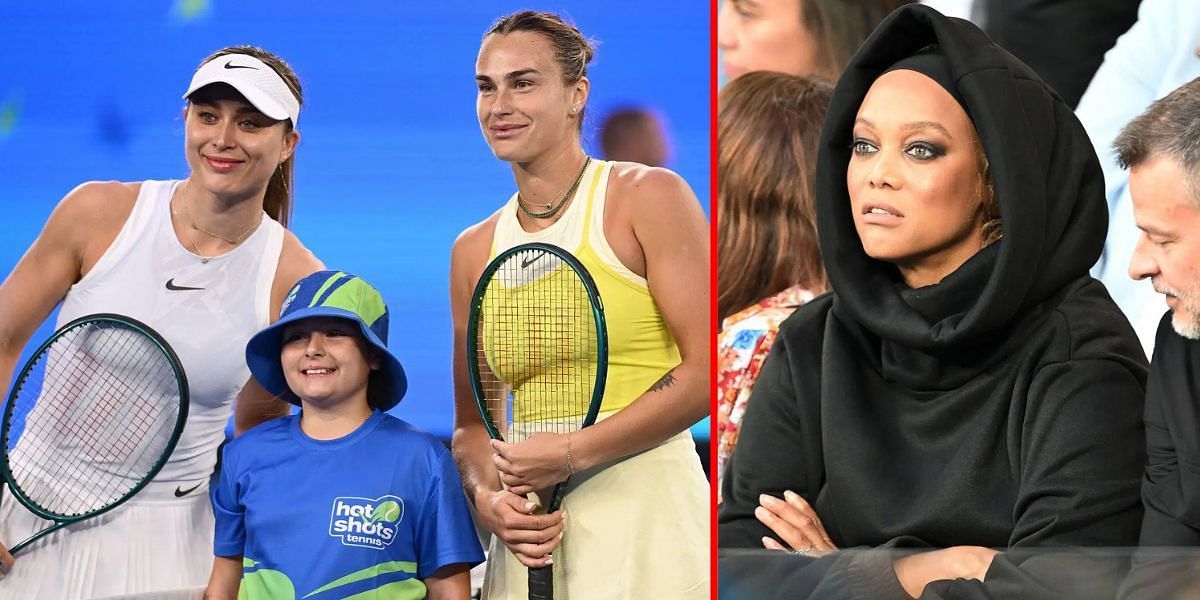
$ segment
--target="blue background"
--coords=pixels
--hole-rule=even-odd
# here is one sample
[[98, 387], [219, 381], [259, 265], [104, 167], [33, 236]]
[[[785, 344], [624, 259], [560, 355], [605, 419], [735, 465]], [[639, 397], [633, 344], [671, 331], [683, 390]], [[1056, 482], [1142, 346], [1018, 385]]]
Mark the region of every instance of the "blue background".
[[[497, 16], [526, 7], [563, 13], [600, 44], [590, 71], [592, 90], [584, 132], [585, 149], [599, 156], [598, 123], [605, 113], [628, 104], [651, 105], [664, 117], [675, 150], [668, 166], [684, 176], [709, 211], [709, 6], [695, 0], [640, 2], [563, 2], [541, 5], [459, 1], [378, 3], [191, 0], [158, 3], [126, 1], [104, 2], [0, 2], [0, 176], [0, 273], [7, 275], [34, 239], [58, 200], [81, 181], [185, 178], [181, 95], [198, 63], [215, 48], [249, 42], [283, 56], [299, 73], [305, 91], [296, 168], [296, 202], [292, 230], [330, 267], [353, 271], [380, 287], [391, 309], [391, 346], [406, 367], [411, 391], [394, 413], [440, 436], [449, 436], [452, 427], [451, 330], [448, 301], [448, 261], [452, 243], [461, 230], [485, 218], [515, 191], [509, 166], [495, 159], [482, 138], [475, 115], [474, 65], [480, 37]], [[53, 319], [34, 335], [33, 345], [51, 334]], [[697, 438], [708, 439], [706, 420], [692, 429]]]

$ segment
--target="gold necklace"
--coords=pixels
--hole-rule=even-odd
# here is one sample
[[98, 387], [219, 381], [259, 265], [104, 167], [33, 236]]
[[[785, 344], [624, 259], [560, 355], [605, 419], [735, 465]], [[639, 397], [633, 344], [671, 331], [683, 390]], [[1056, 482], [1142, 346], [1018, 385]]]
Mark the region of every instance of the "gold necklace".
[[[187, 203], [180, 198], [179, 203], [183, 206], [183, 211], [193, 231], [192, 235], [188, 236], [188, 240], [194, 253], [201, 258], [201, 264], [207, 264], [211, 257], [204, 256], [198, 249], [195, 239], [195, 232], [198, 231], [225, 242], [233, 246], [236, 246], [246, 239], [261, 223], [262, 219], [262, 213], [260, 212], [257, 220], [248, 228], [233, 239], [227, 238], [222, 235], [212, 232], [200, 226], [191, 215]], [[183, 186], [181, 184], [176, 193], [177, 195], [181, 193]]]
[[261, 223], [262, 217], [262, 213], [260, 212], [257, 219], [250, 226], [237, 236], [232, 239], [208, 230], [199, 225], [191, 216], [186, 203], [184, 203], [184, 211], [193, 229], [203, 233], [211, 237], [219, 239], [231, 245], [237, 245], [243, 241]]
[[561, 210], [567, 201], [574, 193], [580, 184], [584, 173], [591, 160], [590, 156], [585, 156], [585, 160], [579, 172], [574, 180], [569, 186], [556, 205], [549, 203], [543, 203], [547, 210], [540, 212], [534, 212], [526, 208], [526, 204], [533, 204], [524, 200], [520, 192], [517, 193], [518, 206], [521, 212], [534, 219], [551, 217]]

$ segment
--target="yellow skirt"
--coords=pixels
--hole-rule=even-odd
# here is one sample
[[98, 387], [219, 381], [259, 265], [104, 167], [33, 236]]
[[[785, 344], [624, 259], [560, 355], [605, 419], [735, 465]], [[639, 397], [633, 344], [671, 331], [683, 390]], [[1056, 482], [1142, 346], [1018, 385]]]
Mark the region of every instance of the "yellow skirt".
[[[553, 555], [555, 600], [710, 599], [709, 488], [689, 432], [685, 430], [656, 447], [595, 470], [573, 476], [561, 506], [566, 512], [563, 539]], [[527, 600], [528, 571], [494, 535], [483, 586], [483, 599]]]

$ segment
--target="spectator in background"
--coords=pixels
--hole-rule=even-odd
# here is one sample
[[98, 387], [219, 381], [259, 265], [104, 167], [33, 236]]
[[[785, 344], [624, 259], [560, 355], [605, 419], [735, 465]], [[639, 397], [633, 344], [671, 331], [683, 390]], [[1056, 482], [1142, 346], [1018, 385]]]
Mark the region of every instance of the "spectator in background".
[[644, 107], [626, 107], [611, 112], [604, 119], [600, 127], [601, 150], [605, 160], [634, 162], [653, 167], [665, 167], [670, 158], [670, 145], [667, 133], [660, 117], [651, 109]]
[[1026, 63], [1072, 107], [1076, 106], [1106, 51], [1112, 48], [1114, 41], [1134, 23], [1141, 0], [919, 0], [946, 15], [968, 19], [983, 29], [997, 43]]
[[1131, 280], [1126, 274], [1140, 233], [1134, 223], [1132, 199], [1128, 183], [1129, 173], [1118, 164], [1112, 145], [1122, 127], [1157, 99], [1200, 75], [1200, 3], [1193, 0], [1145, 0], [1139, 9], [1137, 21], [1106, 55], [1078, 106], [1077, 113], [1098, 152], [1104, 172], [1110, 217], [1108, 234], [1103, 257], [1093, 269], [1093, 275], [1102, 281], [1134, 327], [1148, 355], [1152, 354], [1159, 318], [1167, 308], [1148, 280]]
[[814, 194], [816, 156], [821, 127], [833, 88], [827, 84], [805, 77], [762, 71], [747, 74], [730, 83], [720, 94], [718, 120], [718, 314], [723, 326], [718, 338], [717, 476], [720, 483], [724, 466], [737, 441], [741, 419], [756, 378], [782, 321], [800, 306], [825, 290], [825, 275], [817, 241]]
[[724, 73], [731, 79], [750, 71], [765, 70], [818, 77], [835, 82], [846, 63], [882, 19], [897, 7], [914, 0], [724, 0], [719, 11], [717, 41], [721, 50]]
[[[973, 14], [992, 40], [1027, 64], [1072, 108], [1076, 106], [1100, 64], [1105, 53], [1137, 18], [1139, 0], [977, 0]], [[1151, 60], [1142, 64], [1157, 68]]]
[[1167, 94], [1126, 125], [1113, 142], [1120, 166], [1129, 169], [1128, 181], [1139, 240], [1128, 267], [1131, 278], [1152, 280], [1154, 289], [1166, 296], [1171, 312], [1161, 316], [1147, 390], [1145, 420], [1148, 457], [1142, 484], [1142, 499], [1146, 507], [1138, 544], [1151, 547], [1138, 553], [1124, 592], [1131, 598], [1195, 598], [1200, 586], [1200, 573], [1194, 548], [1200, 545], [1200, 419], [1196, 397], [1200, 391], [1200, 248], [1200, 196], [1196, 185], [1200, 169], [1200, 77]]

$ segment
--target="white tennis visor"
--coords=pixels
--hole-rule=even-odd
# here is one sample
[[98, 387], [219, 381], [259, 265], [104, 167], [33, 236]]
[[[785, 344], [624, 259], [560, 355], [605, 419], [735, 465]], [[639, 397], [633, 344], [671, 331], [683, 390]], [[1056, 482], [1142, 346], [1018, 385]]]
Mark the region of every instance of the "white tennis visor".
[[297, 126], [300, 104], [282, 78], [269, 66], [257, 58], [243, 54], [229, 54], [220, 56], [208, 62], [196, 71], [183, 98], [187, 99], [197, 90], [213, 83], [224, 83], [230, 85], [246, 98], [249, 103], [266, 116], [278, 120], [291, 119], [293, 127]]

